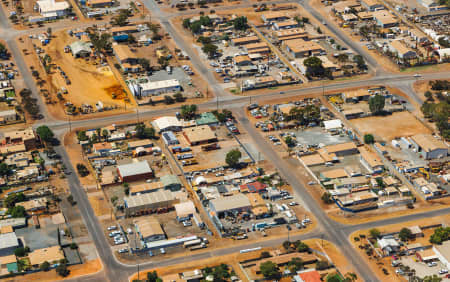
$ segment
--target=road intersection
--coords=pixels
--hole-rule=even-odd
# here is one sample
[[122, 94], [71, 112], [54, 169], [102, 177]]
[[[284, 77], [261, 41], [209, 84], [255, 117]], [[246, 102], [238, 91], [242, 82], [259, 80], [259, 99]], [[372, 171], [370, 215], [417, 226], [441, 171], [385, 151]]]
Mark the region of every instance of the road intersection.
[[[218, 105], [234, 111], [238, 120], [256, 145], [259, 151], [264, 152], [265, 158], [276, 165], [281, 174], [292, 186], [297, 196], [302, 198], [318, 223], [318, 227], [307, 234], [290, 237], [294, 240], [303, 240], [313, 238], [323, 238], [335, 244], [354, 267], [364, 281], [378, 281], [364, 261], [352, 247], [349, 240], [350, 234], [358, 230], [398, 223], [450, 213], [450, 208], [419, 213], [360, 224], [347, 225], [339, 223], [329, 218], [287, 165], [258, 133], [242, 111], [243, 107], [250, 102], [250, 97], [233, 95], [225, 91], [214, 77], [212, 71], [199, 57], [190, 42], [186, 42], [174, 27], [171, 20], [174, 16], [187, 15], [198, 12], [198, 10], [169, 14], [161, 10], [154, 0], [143, 0], [144, 5], [152, 12], [152, 17], [158, 19], [164, 29], [173, 39], [178, 47], [188, 54], [196, 70], [209, 85], [209, 89], [216, 95], [217, 99], [198, 105], [200, 110], [214, 109]], [[326, 85], [309, 87], [303, 85], [297, 89], [287, 90], [283, 92], [270, 92], [252, 97], [252, 102], [261, 102], [278, 98], [285, 98], [327, 91], [336, 91], [347, 88], [384, 84], [398, 88], [416, 102], [421, 103], [411, 85], [418, 79], [410, 74], [394, 74], [386, 72], [364, 49], [344, 34], [331, 22], [323, 17], [309, 5], [309, 1], [274, 1], [266, 3], [281, 3], [296, 2], [301, 5], [318, 20], [323, 23], [343, 42], [362, 55], [371, 69], [372, 78], [327, 83]], [[71, 173], [68, 177], [71, 192], [78, 204], [82, 217], [104, 266], [103, 271], [93, 275], [72, 279], [76, 281], [127, 281], [130, 276], [137, 271], [137, 265], [120, 263], [115, 257], [96, 217], [85, 192], [70, 161], [65, 148], [61, 145], [54, 149], [61, 155], [65, 165]], [[47, 27], [30, 30], [16, 30], [10, 24], [3, 10], [0, 14], [0, 38], [6, 41], [19, 69], [26, 86], [31, 90], [38, 100], [44, 119], [39, 121], [35, 126], [46, 124], [61, 137], [69, 131], [69, 125], [67, 121], [56, 119], [49, 114], [42, 100], [30, 71], [27, 67], [21, 51], [15, 41], [18, 36], [26, 36], [44, 31]], [[251, 242], [230, 248], [216, 249], [192, 255], [140, 264], [139, 269], [143, 270], [234, 253], [246, 248], [276, 246], [286, 240], [287, 236], [282, 236], [275, 239], [271, 239], [260, 242]], [[129, 112], [120, 115], [83, 120], [71, 121], [71, 128], [84, 127], [96, 127], [124, 121], [137, 119], [136, 113]], [[157, 110], [139, 110], [140, 119], [146, 119], [167, 114], [173, 114], [180, 107], [173, 107]], [[449, 79], [450, 72], [423, 74], [422, 79]], [[53, 23], [52, 28], [56, 30], [75, 26], [86, 26], [86, 23]], [[235, 9], [236, 5], [229, 7], [215, 7], [216, 10]], [[251, 3], [244, 2], [240, 7], [250, 7]]]

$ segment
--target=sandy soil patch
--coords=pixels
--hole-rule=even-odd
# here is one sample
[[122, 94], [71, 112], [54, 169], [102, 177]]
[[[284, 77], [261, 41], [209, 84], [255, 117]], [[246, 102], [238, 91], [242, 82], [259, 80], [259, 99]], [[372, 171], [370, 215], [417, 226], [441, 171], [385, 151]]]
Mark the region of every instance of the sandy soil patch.
[[358, 130], [364, 134], [371, 133], [388, 142], [393, 139], [400, 137], [424, 133], [431, 133], [431, 131], [410, 113], [406, 111], [394, 113], [389, 116], [376, 116], [350, 120], [351, 122]]

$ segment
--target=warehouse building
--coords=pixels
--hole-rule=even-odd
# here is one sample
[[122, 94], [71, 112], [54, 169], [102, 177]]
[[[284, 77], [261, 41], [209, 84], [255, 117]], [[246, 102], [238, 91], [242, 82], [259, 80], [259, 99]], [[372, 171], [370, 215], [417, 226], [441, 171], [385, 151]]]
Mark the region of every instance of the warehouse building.
[[139, 84], [140, 92], [140, 96], [144, 96], [144, 97], [152, 95], [158, 95], [170, 92], [174, 92], [181, 91], [181, 87], [180, 82], [176, 79], [168, 79], [170, 80], [154, 81], [156, 82], [148, 81], [149, 82]]
[[420, 153], [425, 160], [434, 159], [446, 157], [448, 154], [448, 148], [445, 143], [441, 141], [436, 139], [436, 138], [429, 134], [418, 134], [411, 137], [410, 139], [416, 151]]
[[19, 246], [19, 242], [17, 237], [15, 233], [13, 232], [8, 232], [10, 233], [0, 234], [0, 256], [4, 256], [13, 254], [15, 249]]
[[153, 212], [159, 209], [169, 209], [173, 207], [178, 201], [172, 192], [167, 190], [159, 190], [154, 192], [131, 196], [124, 198], [125, 210], [125, 216], [131, 216], [138, 215]]
[[153, 172], [149, 165], [147, 161], [138, 161], [136, 160], [129, 164], [121, 165], [120, 164], [117, 168], [118, 175], [122, 183], [123, 182], [129, 182], [146, 179], [154, 177], [153, 176]]
[[168, 174], [170, 175], [165, 175], [160, 178], [160, 180], [164, 188], [164, 189], [172, 191], [178, 191], [180, 190], [182, 186], [181, 182], [177, 176], [176, 175]]
[[147, 243], [150, 242], [158, 241], [166, 239], [166, 236], [162, 228], [160, 223], [156, 217], [152, 216], [148, 218], [142, 218], [134, 222], [136, 230], [136, 231], [139, 235], [140, 239]]
[[169, 131], [181, 131], [182, 127], [182, 124], [176, 117], [172, 116], [165, 116], [155, 119], [152, 123], [153, 127], [160, 133], [160, 132]]
[[249, 198], [243, 194], [237, 194], [232, 196], [226, 197], [222, 197], [215, 199], [211, 200], [209, 205], [211, 210], [219, 217], [223, 217], [224, 213], [241, 212], [249, 211], [252, 207]]
[[186, 139], [192, 146], [209, 143], [216, 142], [218, 141], [217, 137], [215, 134], [208, 125], [202, 125], [204, 126], [199, 126], [191, 128], [187, 128], [183, 130], [183, 135]]
[[360, 161], [363, 165], [369, 172], [373, 174], [382, 173], [384, 169], [384, 165], [382, 161], [376, 153], [368, 150], [366, 147], [361, 147], [359, 148], [360, 154]]

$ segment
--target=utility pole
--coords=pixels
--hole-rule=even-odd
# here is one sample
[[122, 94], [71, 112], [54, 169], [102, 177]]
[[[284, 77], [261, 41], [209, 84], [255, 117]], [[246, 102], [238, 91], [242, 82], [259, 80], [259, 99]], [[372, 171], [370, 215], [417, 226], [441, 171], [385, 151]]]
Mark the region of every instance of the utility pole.
[[216, 99], [216, 106], [218, 112], [219, 109], [219, 97], [217, 94]]
[[70, 115], [67, 115], [68, 117], [69, 131], [70, 133], [71, 131], [71, 124]]
[[138, 124], [140, 122], [139, 111], [139, 107], [138, 105], [136, 109], [137, 119]]

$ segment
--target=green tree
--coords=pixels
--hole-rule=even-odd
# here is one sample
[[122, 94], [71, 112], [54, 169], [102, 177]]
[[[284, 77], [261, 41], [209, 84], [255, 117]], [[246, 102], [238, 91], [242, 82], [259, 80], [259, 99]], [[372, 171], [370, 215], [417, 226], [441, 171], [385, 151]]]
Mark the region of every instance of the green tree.
[[179, 92], [176, 93], [172, 96], [174, 97], [176, 102], [183, 102], [185, 101], [185, 97]]
[[303, 269], [304, 263], [302, 259], [297, 257], [293, 258], [288, 263], [288, 269], [293, 273], [295, 273], [300, 270]]
[[226, 154], [225, 162], [226, 160], [227, 165], [233, 168], [237, 166], [242, 155], [239, 149], [234, 149], [230, 151]]
[[308, 58], [303, 61], [304, 66], [307, 67], [307, 74], [315, 76], [318, 75], [323, 74], [324, 71], [321, 59], [317, 57], [313, 56]]
[[81, 163], [78, 163], [76, 166], [78, 173], [81, 177], [87, 177], [85, 176], [89, 175], [89, 171], [85, 165]]
[[233, 22], [234, 29], [239, 30], [247, 30], [248, 28], [247, 18], [245, 16], [241, 16], [236, 18], [235, 19]]
[[147, 281], [150, 282], [162, 282], [162, 279], [158, 277], [158, 275], [156, 271], [149, 271], [147, 274]]
[[197, 105], [193, 104], [189, 105], [185, 105], [181, 106], [181, 113], [180, 111], [181, 117], [182, 117], [187, 120], [189, 120], [195, 118], [197, 111], [198, 108]]
[[441, 282], [442, 280], [443, 279], [435, 274], [434, 274], [431, 276], [432, 275], [426, 276], [423, 278], [423, 282]]
[[6, 176], [11, 174], [11, 170], [7, 164], [3, 162], [1, 163], [0, 164], [0, 175], [2, 176]]
[[86, 134], [86, 131], [80, 131], [77, 133], [77, 137], [79, 141], [84, 141], [88, 140], [88, 138]]
[[413, 238], [413, 235], [410, 229], [408, 228], [402, 228], [399, 233], [399, 238], [403, 241], [405, 242], [408, 241], [408, 240]]
[[53, 140], [54, 134], [51, 129], [47, 126], [45, 125], [41, 125], [43, 126], [39, 126], [36, 130], [36, 132], [42, 141], [47, 142], [49, 142]]
[[357, 280], [358, 278], [356, 274], [351, 272], [347, 272], [344, 276], [345, 276], [344, 282], [353, 282]]
[[433, 96], [431, 91], [426, 91], [424, 94], [424, 95], [427, 99], [427, 101], [431, 101], [433, 100]]
[[202, 27], [201, 23], [198, 21], [196, 21], [191, 24], [190, 23], [190, 28], [192, 32], [192, 33], [197, 34], [201, 31]]
[[78, 245], [75, 243], [71, 243], [70, 245], [70, 249], [72, 249], [73, 250], [78, 249]]
[[284, 138], [284, 140], [286, 144], [288, 147], [292, 147], [296, 145], [296, 141], [290, 136], [288, 136]]
[[378, 94], [369, 98], [369, 108], [372, 113], [376, 115], [376, 114], [380, 114], [383, 110], [385, 105], [385, 97], [381, 95]]
[[21, 218], [26, 217], [26, 211], [24, 207], [20, 205], [19, 205], [8, 209], [7, 214], [14, 218]]
[[14, 253], [16, 257], [23, 257], [27, 255], [30, 250], [29, 247], [25, 246], [27, 247], [19, 247], [14, 250]]
[[14, 193], [7, 196], [3, 203], [6, 208], [10, 208], [14, 207], [16, 203], [25, 201], [25, 197], [23, 193]]
[[60, 263], [56, 268], [56, 270], [55, 268], [57, 274], [63, 277], [65, 277], [69, 275], [70, 274], [70, 270], [67, 268], [67, 264], [65, 263]]
[[357, 64], [357, 66], [360, 70], [367, 69], [367, 66], [365, 62], [363, 57], [360, 55], [356, 55], [353, 57], [353, 61]]
[[152, 127], [146, 127], [146, 125], [141, 123], [141, 124], [136, 125], [135, 129], [136, 133], [136, 137], [142, 139], [150, 139], [155, 138], [156, 132], [154, 128]]
[[375, 141], [374, 136], [371, 134], [365, 134], [364, 137], [364, 143], [367, 144], [373, 144]]
[[328, 262], [326, 261], [322, 261], [320, 260], [316, 262], [316, 270], [320, 270], [318, 271], [328, 269], [330, 267]]
[[48, 271], [50, 268], [50, 263], [48, 261], [44, 261], [40, 266], [40, 268], [39, 266], [40, 270], [44, 271]]
[[429, 241], [433, 244], [443, 244], [441, 243], [450, 239], [450, 227], [439, 227], [435, 229], [433, 234], [430, 237]]
[[376, 239], [380, 237], [381, 236], [381, 232], [377, 229], [375, 228], [373, 228], [369, 230], [369, 233], [371, 237]]
[[278, 279], [281, 275], [281, 273], [277, 265], [271, 261], [268, 261], [261, 264], [260, 265], [260, 270], [263, 276], [267, 279]]
[[219, 48], [215, 45], [211, 43], [206, 43], [208, 44], [203, 45], [202, 50], [205, 54], [207, 54], [210, 58], [213, 57], [216, 53], [218, 49]]
[[296, 250], [299, 252], [305, 252], [309, 250], [309, 246], [306, 243], [299, 241], [297, 242], [296, 243]]
[[322, 201], [326, 204], [332, 204], [334, 202], [332, 198], [332, 196], [330, 192], [325, 191], [322, 195], [321, 197]]
[[343, 63], [348, 61], [348, 55], [344, 53], [338, 55], [337, 60], [342, 63]]
[[262, 253], [261, 251], [260, 258], [264, 259], [262, 258], [267, 258], [271, 257], [270, 253], [266, 251], [263, 251]]
[[118, 15], [112, 18], [111, 23], [113, 25], [120, 26], [124, 26], [128, 24], [128, 18], [131, 14], [131, 12], [127, 9], [120, 9]]
[[326, 276], [326, 282], [341, 282], [341, 280], [338, 274], [337, 273], [333, 273]]

